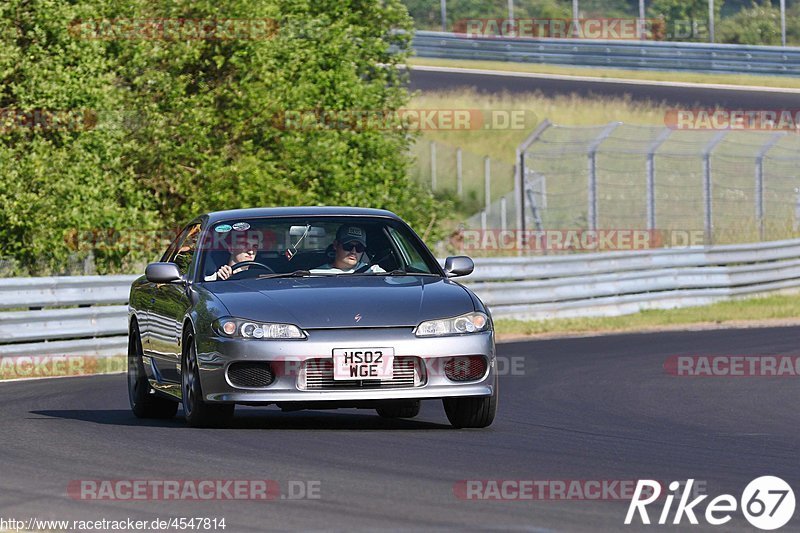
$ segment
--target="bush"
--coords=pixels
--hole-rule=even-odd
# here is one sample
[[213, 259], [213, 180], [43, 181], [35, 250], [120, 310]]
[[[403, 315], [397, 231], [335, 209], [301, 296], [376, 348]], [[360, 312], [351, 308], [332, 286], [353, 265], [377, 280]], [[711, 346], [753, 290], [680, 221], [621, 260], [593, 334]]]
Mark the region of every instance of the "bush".
[[[410, 35], [391, 31], [411, 28], [411, 20], [399, 0], [231, 0], [220, 8], [214, 0], [199, 0], [192, 3], [108, 0], [85, 0], [72, 6], [52, 0], [13, 0], [0, 7], [0, 25], [6, 42], [0, 53], [0, 84], [4, 108], [89, 110], [90, 126], [77, 131], [32, 129], [0, 131], [0, 161], [6, 173], [0, 189], [0, 255], [17, 259], [23, 268], [34, 274], [58, 273], [66, 260], [93, 254], [99, 273], [128, 271], [152, 257], [162, 243], [150, 241], [132, 248], [129, 239], [107, 239], [102, 246], [88, 246], [79, 237], [95, 230], [138, 232], [173, 227], [204, 211], [254, 206], [289, 205], [355, 205], [393, 209], [423, 233], [436, 213], [448, 207], [408, 179], [410, 133], [404, 128], [382, 131], [322, 128], [303, 131], [287, 128], [277, 119], [290, 110], [395, 110], [409, 101], [404, 79], [397, 67], [409, 54]], [[82, 38], [67, 22], [102, 18], [274, 19], [279, 29], [271, 38], [212, 40], [103, 40]], [[442, 233], [434, 223], [430, 239]]]
[[[708, 23], [708, 0], [653, 0], [647, 7], [648, 17], [660, 21], [656, 29], [655, 40], [707, 42], [709, 38]], [[725, 0], [718, 0], [714, 2], [715, 21], [719, 21], [722, 8]]]
[[781, 45], [780, 9], [772, 6], [768, 0], [764, 0], [761, 6], [754, 2], [749, 8], [741, 10], [736, 14], [723, 20], [720, 24], [718, 33], [720, 42], [735, 44], [764, 45]]

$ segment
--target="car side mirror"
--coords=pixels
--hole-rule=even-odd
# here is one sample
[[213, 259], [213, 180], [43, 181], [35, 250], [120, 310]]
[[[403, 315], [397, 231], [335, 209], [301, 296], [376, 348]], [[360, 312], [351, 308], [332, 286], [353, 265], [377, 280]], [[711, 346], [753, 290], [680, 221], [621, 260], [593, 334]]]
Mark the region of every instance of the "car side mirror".
[[465, 276], [471, 274], [474, 270], [474, 262], [469, 256], [451, 256], [446, 258], [445, 263], [444, 270], [448, 278], [449, 277]]
[[167, 262], [155, 262], [147, 265], [145, 272], [146, 279], [150, 282], [160, 284], [171, 283], [183, 280], [178, 267], [175, 263]]

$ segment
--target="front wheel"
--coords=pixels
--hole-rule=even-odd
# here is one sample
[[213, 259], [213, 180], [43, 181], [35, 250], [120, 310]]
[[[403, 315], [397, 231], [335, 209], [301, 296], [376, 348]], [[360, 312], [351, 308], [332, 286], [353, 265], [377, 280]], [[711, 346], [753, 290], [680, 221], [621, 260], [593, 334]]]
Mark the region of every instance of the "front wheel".
[[178, 408], [178, 402], [158, 396], [150, 386], [144, 367], [141, 340], [138, 328], [135, 324], [129, 333], [128, 352], [128, 362], [127, 377], [130, 407], [136, 417], [143, 418], [169, 419], [174, 417]]
[[492, 395], [487, 397], [469, 397], [447, 398], [443, 399], [444, 408], [449, 421], [456, 428], [482, 428], [487, 427], [492, 424], [496, 414], [498, 397], [497, 377], [496, 376]]
[[220, 427], [228, 424], [234, 413], [235, 404], [210, 404], [204, 400], [201, 386], [195, 345], [192, 338], [187, 338], [186, 345], [182, 359], [181, 374], [181, 384], [182, 400], [185, 418], [190, 427]]

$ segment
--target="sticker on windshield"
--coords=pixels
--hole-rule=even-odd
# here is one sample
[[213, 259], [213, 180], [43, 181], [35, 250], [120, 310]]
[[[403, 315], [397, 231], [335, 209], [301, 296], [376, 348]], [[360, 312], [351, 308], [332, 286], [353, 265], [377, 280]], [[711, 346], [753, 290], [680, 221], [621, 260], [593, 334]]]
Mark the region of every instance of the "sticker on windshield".
[[232, 229], [238, 231], [245, 231], [249, 229], [251, 227], [249, 223], [243, 222], [239, 222], [234, 224], [233, 223]]
[[230, 225], [226, 224], [220, 224], [222, 225], [218, 225], [215, 229], [215, 231], [219, 233], [223, 233], [230, 232], [232, 228]]

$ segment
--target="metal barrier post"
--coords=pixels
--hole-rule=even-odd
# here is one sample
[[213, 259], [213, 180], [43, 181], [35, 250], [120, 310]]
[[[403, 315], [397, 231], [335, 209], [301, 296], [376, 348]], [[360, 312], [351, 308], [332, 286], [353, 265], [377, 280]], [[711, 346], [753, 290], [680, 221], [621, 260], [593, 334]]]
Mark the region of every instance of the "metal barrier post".
[[622, 124], [621, 122], [612, 122], [607, 125], [597, 138], [593, 140], [589, 147], [588, 154], [588, 168], [589, 172], [588, 183], [588, 219], [589, 229], [593, 231], [597, 229], [597, 187], [596, 164], [596, 154], [600, 144], [612, 133], [615, 128]]
[[646, 165], [647, 181], [646, 185], [647, 203], [647, 224], [648, 230], [654, 230], [656, 226], [655, 207], [655, 174], [654, 157], [657, 150], [668, 138], [673, 130], [665, 128], [659, 135], [650, 147], [647, 154]]
[[514, 195], [516, 214], [516, 226], [518, 239], [517, 246], [518, 250], [522, 250], [523, 243], [520, 242], [525, 228], [524, 205], [524, 184], [526, 163], [525, 156], [525, 152], [552, 124], [547, 118], [516, 148], [516, 170]]
[[491, 212], [491, 164], [490, 159], [487, 155], [484, 159], [484, 178], [485, 210], [487, 214]]
[[755, 163], [755, 196], [756, 202], [755, 209], [756, 219], [759, 230], [759, 238], [762, 242], [765, 237], [764, 217], [765, 213], [763, 198], [764, 189], [763, 174], [763, 160], [767, 153], [785, 134], [784, 132], [778, 132], [771, 137], [760, 149], [756, 156]]
[[431, 175], [431, 190], [434, 191], [436, 190], [437, 182], [437, 175], [436, 152], [436, 145], [434, 141], [430, 141], [430, 145]]
[[504, 195], [500, 200], [500, 210], [501, 230], [506, 231], [507, 229], [507, 201]]
[[714, 239], [713, 234], [712, 192], [711, 179], [711, 170], [710, 157], [713, 150], [723, 139], [727, 132], [725, 131], [719, 131], [706, 146], [703, 151], [703, 180], [704, 202], [704, 223], [705, 241], [706, 245], [713, 244]]
[[463, 178], [462, 155], [462, 150], [459, 146], [456, 151], [456, 167], [457, 189], [457, 194], [458, 198], [463, 198]]

